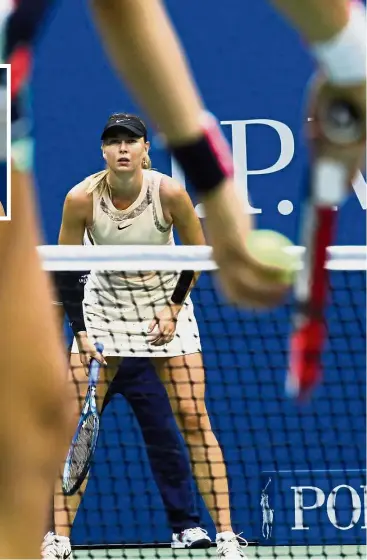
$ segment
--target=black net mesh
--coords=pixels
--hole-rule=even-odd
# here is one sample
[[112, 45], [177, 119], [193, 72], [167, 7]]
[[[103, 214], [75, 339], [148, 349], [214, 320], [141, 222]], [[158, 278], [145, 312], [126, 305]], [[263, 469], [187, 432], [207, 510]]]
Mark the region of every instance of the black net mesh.
[[[248, 558], [359, 558], [365, 557], [366, 517], [366, 442], [365, 401], [366, 357], [365, 326], [366, 296], [364, 271], [331, 272], [331, 299], [327, 314], [329, 338], [324, 355], [324, 380], [309, 403], [301, 406], [286, 397], [284, 389], [291, 302], [270, 313], [246, 312], [228, 304], [215, 288], [213, 274], [204, 272], [191, 294], [200, 335], [205, 374], [201, 375], [200, 361], [190, 353], [177, 358], [170, 357], [168, 347], [161, 346], [162, 356], [141, 355], [140, 339], [145, 340], [152, 315], [140, 301], [149, 301], [152, 276], [142, 273], [134, 276], [121, 273], [128, 288], [138, 318], [132, 321], [125, 291], [116, 281], [116, 273], [101, 273], [97, 292], [88, 297], [87, 313], [96, 338], [119, 351], [125, 356], [106, 394], [97, 449], [93, 460], [90, 479], [73, 526], [71, 537], [75, 557], [171, 558], [176, 556], [217, 557], [217, 548], [179, 550], [171, 548], [172, 534], [185, 532], [174, 537], [176, 547], [191, 541], [204, 545], [209, 544], [194, 527], [206, 529], [214, 545], [217, 531], [212, 520], [227, 530], [225, 473], [216, 439], [222, 449], [228, 476], [232, 529], [250, 543], [241, 549]], [[65, 498], [59, 494], [56, 498], [56, 525], [60, 534], [67, 534], [79, 497]], [[192, 315], [188, 318], [180, 332], [182, 350], [194, 347], [190, 338]], [[154, 272], [156, 284], [169, 297], [173, 285], [169, 275]], [[88, 384], [84, 375], [85, 390], [79, 384], [77, 391], [81, 400]], [[79, 357], [73, 358], [74, 381]], [[164, 300], [156, 302], [156, 311], [162, 310]], [[202, 399], [204, 375], [206, 384], [205, 403]], [[182, 431], [183, 438], [177, 428], [172, 408]], [[121, 321], [130, 326], [122, 333]], [[66, 505], [67, 515], [61, 510]]]

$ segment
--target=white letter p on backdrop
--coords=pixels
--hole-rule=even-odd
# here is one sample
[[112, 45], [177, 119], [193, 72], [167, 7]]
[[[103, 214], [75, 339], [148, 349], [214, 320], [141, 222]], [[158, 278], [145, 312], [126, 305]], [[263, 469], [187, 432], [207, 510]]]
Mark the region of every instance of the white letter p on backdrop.
[[[268, 119], [255, 119], [253, 120], [227, 121], [221, 121], [221, 125], [230, 125], [232, 128], [232, 144], [234, 167], [234, 177], [235, 183], [238, 187], [240, 196], [244, 199], [245, 206], [248, 212], [252, 214], [260, 214], [262, 210], [251, 206], [248, 193], [248, 177], [251, 175], [262, 175], [274, 173], [280, 171], [289, 165], [293, 158], [295, 149], [293, 134], [291, 130], [286, 124], [279, 121]], [[278, 159], [274, 164], [267, 168], [255, 170], [248, 169], [247, 146], [247, 125], [262, 125], [272, 127], [278, 134], [280, 141], [280, 153]]]
[[[309, 530], [309, 526], [304, 526], [304, 510], [311, 510], [319, 508], [324, 504], [325, 500], [325, 494], [320, 488], [312, 486], [295, 486], [290, 488], [294, 491], [294, 497], [295, 519], [295, 523], [291, 530]], [[304, 498], [303, 494], [304, 490], [314, 491], [315, 495], [315, 501], [313, 505], [307, 506], [304, 505]]]

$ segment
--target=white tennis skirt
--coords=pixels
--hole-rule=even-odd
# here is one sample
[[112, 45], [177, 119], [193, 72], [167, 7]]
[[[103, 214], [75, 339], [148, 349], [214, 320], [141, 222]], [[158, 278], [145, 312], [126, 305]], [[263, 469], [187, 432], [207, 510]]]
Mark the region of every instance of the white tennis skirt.
[[[171, 342], [162, 346], [155, 347], [149, 342], [153, 335], [148, 335], [148, 328], [155, 315], [166, 306], [177, 283], [178, 274], [165, 274], [152, 272], [141, 275], [124, 274], [123, 278], [116, 273], [100, 274], [91, 273], [85, 286], [83, 308], [88, 337], [94, 342], [101, 342], [104, 346], [104, 356], [139, 357], [170, 357], [201, 352], [201, 345], [199, 332], [191, 299], [187, 298], [178, 316], [175, 336]], [[74, 338], [72, 349], [72, 353], [78, 353], [77, 343]]]

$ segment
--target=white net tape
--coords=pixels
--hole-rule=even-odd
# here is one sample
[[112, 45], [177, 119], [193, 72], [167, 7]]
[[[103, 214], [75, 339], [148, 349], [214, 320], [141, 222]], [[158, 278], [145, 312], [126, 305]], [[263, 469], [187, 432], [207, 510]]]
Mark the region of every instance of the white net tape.
[[[155, 271], [208, 270], [216, 270], [217, 266], [212, 257], [212, 248], [208, 246], [85, 246], [51, 246], [39, 246], [39, 253], [42, 260], [44, 269], [51, 271], [104, 270], [115, 271], [124, 270]], [[332, 270], [345, 270], [350, 271], [367, 270], [367, 246], [334, 246], [328, 248], [328, 256], [327, 269]], [[286, 250], [302, 257], [304, 247], [295, 246]]]

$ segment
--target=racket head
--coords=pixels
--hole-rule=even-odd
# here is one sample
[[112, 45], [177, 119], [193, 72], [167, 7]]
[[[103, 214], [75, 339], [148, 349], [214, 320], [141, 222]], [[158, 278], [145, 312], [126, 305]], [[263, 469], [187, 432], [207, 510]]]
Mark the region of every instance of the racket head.
[[63, 475], [62, 486], [63, 493], [67, 496], [74, 495], [79, 489], [86, 477], [90, 468], [90, 464], [96, 448], [99, 430], [99, 418], [97, 413], [90, 411], [82, 416], [80, 420], [66, 459]]
[[[65, 463], [62, 482], [62, 489], [64, 494], [68, 496], [74, 495], [78, 490], [83, 482], [89, 471], [92, 458], [94, 454], [97, 443], [99, 430], [99, 416], [96, 403], [95, 394], [99, 376], [101, 365], [97, 360], [92, 359], [89, 368], [89, 385], [86, 397], [82, 409], [82, 413], [67, 456]], [[102, 353], [104, 348], [102, 344], [97, 342], [95, 345], [97, 352]]]

